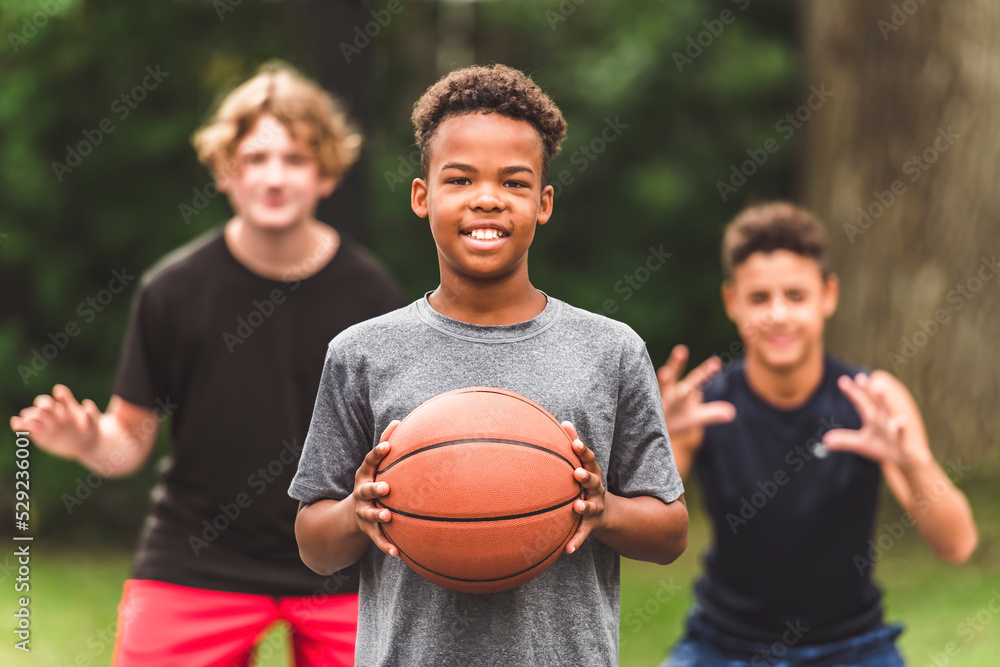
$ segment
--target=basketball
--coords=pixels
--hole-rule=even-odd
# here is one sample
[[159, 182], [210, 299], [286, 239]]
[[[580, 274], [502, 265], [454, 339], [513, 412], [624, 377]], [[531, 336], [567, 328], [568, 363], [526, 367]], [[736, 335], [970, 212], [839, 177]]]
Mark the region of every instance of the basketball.
[[514, 392], [494, 388], [472, 387], [444, 393], [420, 405], [401, 422], [389, 439], [391, 450], [381, 463], [375, 479], [389, 483], [389, 494], [377, 502], [392, 512], [392, 521], [381, 525], [385, 536], [398, 548], [400, 557], [409, 567], [429, 581], [454, 591], [486, 594], [511, 589], [538, 576], [554, 563], [579, 525], [580, 516], [573, 511], [573, 502], [584, 494], [573, 473], [580, 464], [569, 437], [556, 418], [536, 403]]

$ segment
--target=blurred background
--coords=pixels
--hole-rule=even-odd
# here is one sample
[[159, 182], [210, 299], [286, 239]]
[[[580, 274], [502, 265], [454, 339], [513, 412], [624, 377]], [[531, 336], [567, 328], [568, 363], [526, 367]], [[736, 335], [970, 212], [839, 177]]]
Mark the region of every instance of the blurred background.
[[[696, 361], [717, 353], [727, 364], [740, 353], [737, 334], [721, 307], [719, 251], [722, 226], [747, 203], [786, 197], [813, 209], [829, 226], [834, 266], [843, 283], [841, 306], [826, 330], [830, 350], [857, 363], [891, 370], [904, 381], [923, 410], [935, 454], [970, 498], [982, 535], [977, 554], [959, 569], [936, 561], [913, 530], [893, 541], [875, 566], [887, 594], [888, 617], [908, 625], [901, 644], [912, 665], [996, 665], [1000, 651], [1000, 622], [988, 605], [1000, 596], [1000, 456], [998, 452], [1000, 245], [1000, 5], [990, 0], [808, 0], [435, 1], [431, 0], [181, 0], [140, 4], [93, 0], [0, 0], [0, 404], [10, 416], [58, 382], [105, 407], [137, 279], [118, 295], [106, 290], [115, 273], [138, 276], [163, 254], [227, 220], [231, 211], [195, 158], [189, 139], [219, 97], [272, 57], [285, 59], [338, 94], [366, 135], [365, 155], [318, 216], [371, 247], [413, 299], [437, 285], [436, 255], [426, 224], [409, 210], [409, 184], [420, 166], [409, 121], [411, 106], [427, 86], [456, 66], [502, 62], [524, 70], [552, 96], [569, 121], [569, 134], [549, 176], [557, 191], [554, 217], [537, 235], [531, 254], [532, 283], [549, 294], [628, 323], [645, 339], [654, 364], [662, 364], [674, 343], [687, 343]], [[127, 480], [107, 480], [36, 450], [32, 460], [32, 654], [15, 652], [9, 631], [1, 632], [0, 664], [108, 665], [115, 628], [115, 610], [155, 476], [155, 461]], [[623, 562], [622, 665], [655, 665], [679, 635], [709, 530], [691, 484], [692, 540], [684, 556], [669, 568]], [[0, 515], [14, 516], [14, 447], [12, 434], [0, 437]], [[0, 624], [10, 625], [17, 563], [11, 546], [0, 551]], [[262, 665], [288, 665], [280, 627], [261, 647]], [[886, 493], [881, 522], [897, 522], [902, 511]], [[671, 256], [650, 272], [645, 260], [657, 253]], [[9, 546], [13, 522], [4, 518], [0, 530]]]

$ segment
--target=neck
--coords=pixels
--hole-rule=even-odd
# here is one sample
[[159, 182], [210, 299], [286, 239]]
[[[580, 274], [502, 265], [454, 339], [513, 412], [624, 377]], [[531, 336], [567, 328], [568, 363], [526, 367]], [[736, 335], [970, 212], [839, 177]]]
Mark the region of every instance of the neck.
[[227, 245], [236, 259], [253, 272], [267, 278], [287, 281], [304, 279], [316, 273], [331, 260], [339, 247], [339, 236], [334, 229], [314, 219], [310, 219], [287, 229], [279, 230], [262, 230], [247, 223], [237, 216], [226, 224], [224, 234]]
[[442, 270], [441, 283], [428, 298], [430, 305], [438, 312], [445, 316], [472, 324], [487, 325], [497, 325], [514, 324], [532, 319], [543, 311], [547, 301], [545, 296], [530, 284], [525, 266], [524, 272], [517, 272], [508, 278], [497, 281], [480, 281], [447, 274]]
[[757, 355], [747, 355], [744, 368], [747, 382], [753, 392], [766, 402], [777, 408], [786, 409], [794, 409], [805, 403], [822, 382], [824, 370], [824, 360], [822, 346], [817, 346], [807, 356], [803, 362], [787, 368], [778, 368], [766, 365]]

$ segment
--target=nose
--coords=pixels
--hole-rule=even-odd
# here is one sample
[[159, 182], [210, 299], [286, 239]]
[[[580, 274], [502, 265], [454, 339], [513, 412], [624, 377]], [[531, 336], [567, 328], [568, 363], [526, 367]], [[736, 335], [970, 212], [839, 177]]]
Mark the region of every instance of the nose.
[[282, 185], [284, 176], [284, 168], [281, 159], [272, 159], [267, 162], [265, 170], [265, 181], [267, 185], [272, 186]]
[[780, 322], [785, 320], [788, 314], [788, 305], [780, 296], [773, 301], [770, 311], [771, 320]]
[[470, 205], [473, 209], [487, 212], [501, 210], [503, 209], [503, 200], [496, 188], [493, 184], [485, 183], [481, 183], [475, 190]]

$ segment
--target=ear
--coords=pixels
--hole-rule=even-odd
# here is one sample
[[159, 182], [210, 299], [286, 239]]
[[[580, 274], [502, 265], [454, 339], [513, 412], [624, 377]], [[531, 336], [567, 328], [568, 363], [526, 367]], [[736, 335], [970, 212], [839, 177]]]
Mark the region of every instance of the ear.
[[721, 288], [722, 299], [727, 316], [729, 320], [735, 323], [736, 321], [734, 313], [735, 301], [735, 286], [731, 277], [724, 281]]
[[830, 272], [824, 282], [822, 298], [822, 309], [824, 318], [828, 318], [834, 314], [838, 305], [839, 299], [839, 280], [836, 274]]
[[330, 176], [321, 176], [319, 186], [320, 199], [324, 199], [332, 194], [337, 185], [337, 180]]
[[554, 187], [551, 185], [546, 185], [541, 192], [539, 209], [536, 220], [539, 225], [544, 225], [552, 215], [554, 202]]
[[412, 183], [411, 190], [411, 208], [418, 217], [423, 218], [427, 218], [429, 214], [428, 197], [428, 185], [422, 178], [415, 178]]

